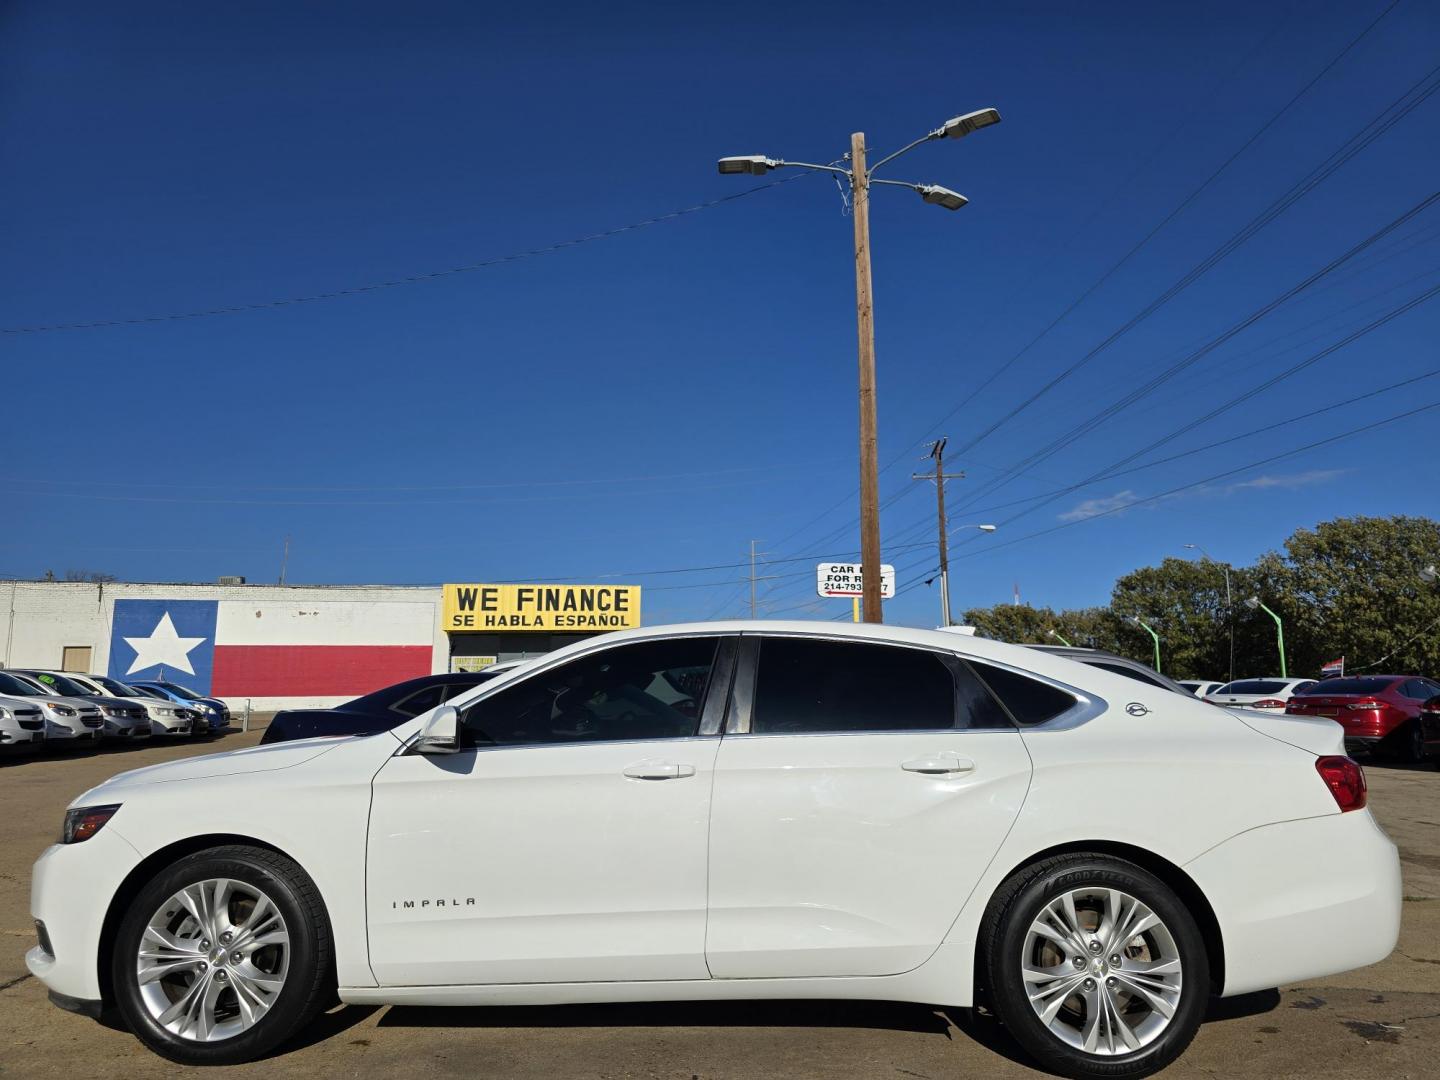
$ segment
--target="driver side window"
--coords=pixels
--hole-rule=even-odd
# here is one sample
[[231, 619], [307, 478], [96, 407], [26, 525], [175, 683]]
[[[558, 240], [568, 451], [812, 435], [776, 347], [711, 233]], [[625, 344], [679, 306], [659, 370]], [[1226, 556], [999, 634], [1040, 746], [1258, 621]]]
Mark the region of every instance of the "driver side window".
[[465, 746], [531, 745], [692, 737], [698, 733], [701, 712], [719, 640], [710, 636], [644, 642], [604, 649], [531, 676], [475, 703], [464, 711], [462, 722]]

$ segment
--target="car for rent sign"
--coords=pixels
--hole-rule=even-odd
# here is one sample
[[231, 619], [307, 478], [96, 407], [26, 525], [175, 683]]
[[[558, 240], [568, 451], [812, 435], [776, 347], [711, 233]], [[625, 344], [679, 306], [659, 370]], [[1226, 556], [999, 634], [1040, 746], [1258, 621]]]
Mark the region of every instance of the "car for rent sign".
[[[860, 563], [820, 563], [817, 567], [817, 594], [822, 597], [860, 597], [863, 593], [863, 575]], [[881, 564], [881, 594], [884, 599], [892, 598], [895, 593], [895, 572], [893, 564]]]
[[626, 629], [640, 627], [641, 587], [634, 585], [446, 584], [443, 588], [442, 620], [446, 632], [485, 631], [547, 631], [578, 632]]

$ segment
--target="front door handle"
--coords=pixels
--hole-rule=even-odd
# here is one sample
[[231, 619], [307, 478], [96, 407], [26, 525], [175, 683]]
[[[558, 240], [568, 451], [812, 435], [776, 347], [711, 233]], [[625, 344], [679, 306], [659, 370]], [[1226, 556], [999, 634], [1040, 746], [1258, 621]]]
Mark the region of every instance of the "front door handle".
[[666, 762], [651, 761], [634, 764], [625, 769], [623, 775], [628, 778], [643, 780], [663, 780], [690, 777], [696, 774], [694, 765]]
[[947, 751], [903, 762], [900, 767], [906, 771], [928, 775], [954, 775], [971, 772], [975, 767], [973, 760], [963, 757], [956, 752]]

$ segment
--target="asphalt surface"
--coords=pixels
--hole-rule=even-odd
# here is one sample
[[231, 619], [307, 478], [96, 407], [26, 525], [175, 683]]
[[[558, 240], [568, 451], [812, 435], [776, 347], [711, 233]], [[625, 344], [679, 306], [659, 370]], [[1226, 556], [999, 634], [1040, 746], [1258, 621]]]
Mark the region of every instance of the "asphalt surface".
[[[705, 1080], [774, 1077], [821, 1080], [1037, 1076], [1000, 1028], [965, 1012], [889, 1003], [774, 1002], [466, 1009], [337, 1007], [286, 1050], [262, 1062], [211, 1072], [226, 1077], [344, 1077], [389, 1080], [395, 1076]], [[1371, 806], [1403, 854], [1406, 897], [1400, 947], [1383, 963], [1345, 975], [1217, 1003], [1187, 1054], [1162, 1075], [1170, 1077], [1440, 1078], [1440, 770], [1370, 766]], [[39, 982], [25, 973], [22, 954], [34, 942], [28, 902], [30, 864], [56, 834], [68, 800], [116, 772], [179, 757], [254, 745], [258, 730], [207, 742], [0, 761], [0, 1076], [73, 1079], [168, 1077], [185, 1070], [148, 1053], [130, 1034], [53, 1008]]]

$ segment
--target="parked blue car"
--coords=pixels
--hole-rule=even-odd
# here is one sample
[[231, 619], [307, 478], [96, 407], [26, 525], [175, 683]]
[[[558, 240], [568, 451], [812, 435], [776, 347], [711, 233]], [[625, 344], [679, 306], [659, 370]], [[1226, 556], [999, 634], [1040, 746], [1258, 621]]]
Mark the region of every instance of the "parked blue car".
[[169, 700], [199, 712], [211, 733], [220, 732], [229, 726], [231, 717], [228, 707], [218, 699], [205, 697], [188, 688], [172, 682], [156, 680], [129, 681], [132, 687], [153, 691]]

